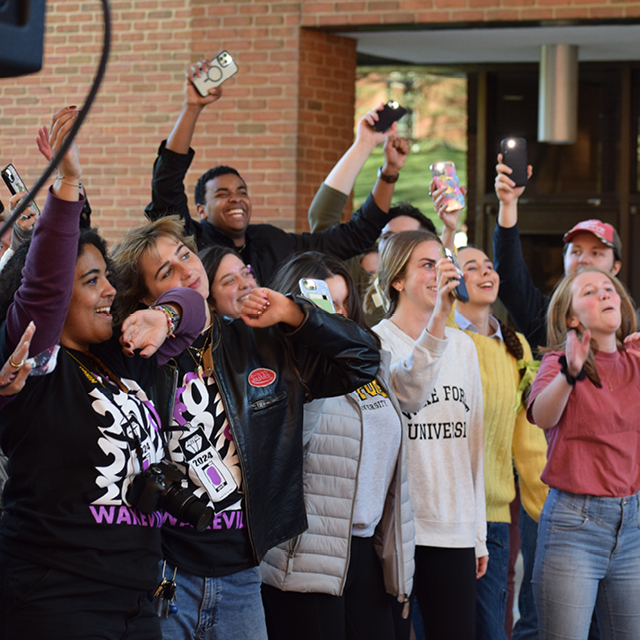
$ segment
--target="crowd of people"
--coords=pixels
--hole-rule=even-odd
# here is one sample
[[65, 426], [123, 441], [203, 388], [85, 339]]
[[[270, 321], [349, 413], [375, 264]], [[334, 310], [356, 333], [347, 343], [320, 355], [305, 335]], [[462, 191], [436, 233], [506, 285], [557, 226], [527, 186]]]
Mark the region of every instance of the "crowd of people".
[[[91, 214], [75, 142], [61, 161], [41, 213], [29, 208], [13, 228], [0, 263], [0, 443], [5, 458], [0, 531], [1, 638], [95, 639], [376, 640], [640, 639], [640, 429], [633, 404], [640, 388], [640, 342], [633, 303], [616, 276], [621, 266], [621, 241], [612, 225], [587, 219], [564, 235], [564, 274], [550, 299], [536, 289], [522, 256], [517, 221], [521, 193], [499, 155], [494, 186], [501, 206], [494, 237], [494, 264], [479, 247], [453, 247], [460, 212], [447, 212], [444, 188], [427, 184], [444, 227], [441, 238], [428, 218], [408, 203], [392, 206], [394, 188], [411, 147], [393, 125], [386, 133], [375, 130], [379, 108], [368, 112], [357, 125], [355, 141], [321, 185], [309, 211], [311, 233], [293, 234], [267, 224], [251, 224], [250, 188], [235, 168], [219, 165], [199, 177], [192, 211], [183, 182], [195, 152], [189, 147], [201, 111], [223, 97], [220, 87], [201, 97], [189, 80], [207, 70], [205, 61], [188, 69], [183, 108], [154, 165], [148, 217], [110, 249], [90, 223]], [[517, 499], [524, 568], [516, 627], [506, 625], [513, 508]], [[348, 223], [340, 224], [341, 211], [368, 156], [382, 144], [384, 161], [370, 195]], [[38, 133], [38, 148], [49, 160], [65, 141], [79, 112], [65, 106]], [[299, 294], [304, 278], [326, 282], [335, 313], [326, 312]], [[517, 329], [491, 315], [498, 296]], [[463, 280], [469, 299], [453, 299]], [[443, 250], [456, 251], [459, 269]]]

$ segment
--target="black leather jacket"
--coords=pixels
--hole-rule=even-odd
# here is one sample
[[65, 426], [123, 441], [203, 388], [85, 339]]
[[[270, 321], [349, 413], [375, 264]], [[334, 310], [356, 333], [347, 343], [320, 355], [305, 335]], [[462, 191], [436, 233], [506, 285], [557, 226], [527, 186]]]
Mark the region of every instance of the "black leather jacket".
[[[380, 360], [379, 352], [372, 338], [353, 322], [338, 315], [327, 314], [301, 298], [295, 298], [307, 317], [302, 325], [291, 333], [279, 326], [263, 329], [249, 328], [243, 321], [214, 315], [212, 350], [214, 373], [237, 449], [242, 470], [246, 521], [256, 563], [260, 562], [268, 549], [303, 532], [307, 527], [303, 496], [302, 473], [303, 450], [302, 441], [303, 403], [316, 398], [344, 395], [375, 378]], [[165, 365], [162, 379], [172, 388], [159, 389], [157, 402], [165, 428], [173, 411], [178, 374], [175, 366]], [[249, 381], [250, 373], [265, 369], [275, 373], [275, 380], [266, 386], [256, 386]]]

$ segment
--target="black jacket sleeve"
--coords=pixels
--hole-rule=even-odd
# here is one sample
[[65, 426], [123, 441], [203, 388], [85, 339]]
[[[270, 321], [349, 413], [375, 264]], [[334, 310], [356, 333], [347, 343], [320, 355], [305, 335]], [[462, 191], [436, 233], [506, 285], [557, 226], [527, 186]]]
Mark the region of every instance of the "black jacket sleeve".
[[287, 336], [293, 347], [301, 378], [305, 388], [307, 401], [317, 398], [339, 396], [350, 392], [374, 379], [380, 364], [380, 352], [372, 336], [352, 321], [339, 315], [327, 313], [300, 297], [296, 297], [296, 301], [302, 308], [306, 317], [302, 325]]
[[534, 351], [540, 346], [546, 346], [546, 315], [549, 304], [550, 298], [542, 293], [535, 285], [523, 257], [518, 225], [511, 228], [503, 228], [496, 224], [493, 239], [494, 261], [496, 271], [500, 277], [499, 297], [521, 333], [523, 333]]
[[195, 235], [197, 239], [200, 234], [200, 225], [192, 219], [189, 212], [188, 201], [184, 185], [184, 179], [195, 154], [192, 148], [188, 154], [178, 154], [166, 148], [166, 141], [162, 141], [153, 169], [152, 186], [152, 201], [145, 209], [146, 216], [153, 221], [168, 215], [178, 215], [184, 221], [185, 231], [188, 235]]

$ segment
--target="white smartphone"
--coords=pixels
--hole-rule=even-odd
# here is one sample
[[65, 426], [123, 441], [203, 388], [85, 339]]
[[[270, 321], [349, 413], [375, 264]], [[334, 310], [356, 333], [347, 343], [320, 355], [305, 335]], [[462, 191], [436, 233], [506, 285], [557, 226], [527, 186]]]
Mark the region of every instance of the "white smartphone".
[[222, 51], [211, 59], [209, 68], [207, 72], [202, 74], [200, 77], [190, 78], [193, 85], [203, 97], [207, 96], [210, 89], [221, 85], [223, 82], [237, 73], [238, 69], [237, 65], [230, 54], [226, 51]]
[[302, 295], [314, 303], [320, 308], [330, 313], [335, 313], [335, 310], [327, 283], [323, 280], [319, 279], [305, 278], [299, 279], [299, 285]]

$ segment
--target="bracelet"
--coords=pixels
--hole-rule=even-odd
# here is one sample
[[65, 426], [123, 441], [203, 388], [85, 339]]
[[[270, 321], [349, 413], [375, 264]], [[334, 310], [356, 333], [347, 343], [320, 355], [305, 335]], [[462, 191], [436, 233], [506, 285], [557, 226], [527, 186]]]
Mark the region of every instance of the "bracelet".
[[156, 305], [149, 308], [152, 310], [162, 311], [165, 315], [167, 321], [168, 329], [168, 337], [174, 337], [175, 328], [176, 329], [180, 322], [180, 314], [176, 310], [171, 307], [167, 305]]
[[583, 366], [579, 374], [575, 377], [569, 373], [568, 368], [567, 360], [565, 354], [559, 357], [558, 361], [561, 366], [560, 371], [565, 377], [569, 385], [574, 386], [577, 382], [585, 379], [587, 374]]
[[384, 174], [381, 166], [378, 170], [377, 177], [385, 182], [389, 184], [393, 184], [398, 181], [399, 177], [399, 174], [392, 175]]
[[58, 174], [56, 178], [57, 181], [59, 181], [64, 184], [80, 189], [82, 188], [82, 184], [79, 180], [78, 184], [71, 183], [64, 180], [65, 176], [61, 176]]

